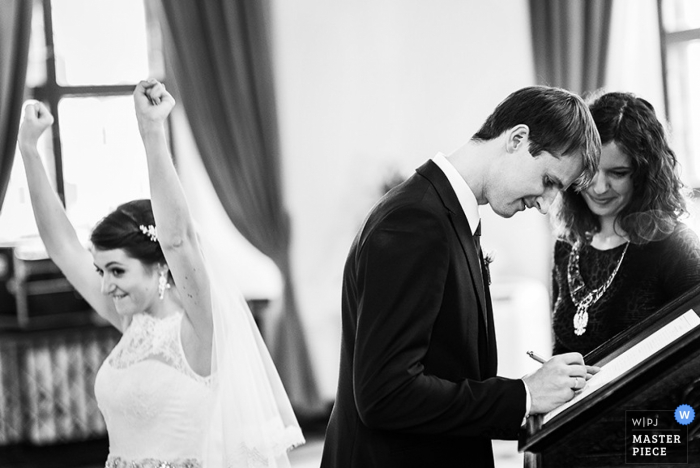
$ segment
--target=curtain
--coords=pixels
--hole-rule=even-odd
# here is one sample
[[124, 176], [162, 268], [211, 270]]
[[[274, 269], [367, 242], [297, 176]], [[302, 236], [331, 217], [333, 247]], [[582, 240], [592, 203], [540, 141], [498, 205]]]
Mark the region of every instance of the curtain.
[[188, 118], [194, 138], [205, 167], [223, 207], [235, 226], [250, 243], [273, 260], [279, 268], [284, 279], [284, 310], [273, 335], [274, 339], [268, 345], [285, 387], [296, 410], [315, 411], [320, 409], [320, 401], [302, 326], [296, 305], [291, 276], [290, 251], [290, 221], [282, 202], [280, 154], [272, 64], [268, 2], [263, 0], [221, 0], [211, 1], [185, 0], [174, 2], [166, 0], [159, 2], [166, 32], [164, 50], [174, 74], [175, 85]]
[[605, 73], [611, 22], [612, 0], [530, 0], [531, 25], [537, 82], [545, 85], [561, 87], [580, 94], [597, 89], [604, 85]]
[[30, 35], [31, 30], [32, 2], [23, 0], [1, 0], [0, 5], [0, 177], [0, 208], [5, 197], [14, 159], [17, 135], [24, 97]]

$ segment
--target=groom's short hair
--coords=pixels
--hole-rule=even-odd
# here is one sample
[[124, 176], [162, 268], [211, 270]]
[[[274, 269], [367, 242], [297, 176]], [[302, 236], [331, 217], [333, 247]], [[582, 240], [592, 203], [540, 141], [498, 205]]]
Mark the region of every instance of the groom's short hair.
[[562, 88], [542, 86], [531, 86], [515, 91], [500, 103], [486, 120], [479, 131], [473, 135], [472, 141], [487, 141], [496, 138], [508, 130], [520, 124], [528, 125], [529, 131], [529, 151], [534, 157], [545, 151], [557, 157], [582, 154], [584, 169], [582, 177], [585, 181], [591, 180], [597, 169], [601, 146], [600, 138], [593, 119], [587, 106], [581, 97]]

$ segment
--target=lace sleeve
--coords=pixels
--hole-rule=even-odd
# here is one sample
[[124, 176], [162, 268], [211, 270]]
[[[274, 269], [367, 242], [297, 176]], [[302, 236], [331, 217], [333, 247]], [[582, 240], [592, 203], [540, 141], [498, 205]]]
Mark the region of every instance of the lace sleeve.
[[560, 272], [566, 270], [566, 263], [567, 255], [564, 241], [557, 240], [554, 247], [553, 251], [551, 275], [551, 286], [550, 307], [553, 314], [560, 292], [559, 282], [560, 280]]
[[568, 288], [565, 284], [565, 278], [568, 259], [568, 254], [570, 251], [570, 245], [563, 240], [557, 240], [554, 245], [551, 275], [551, 296], [550, 300], [552, 327], [551, 331], [553, 346], [552, 351], [553, 355], [565, 353], [569, 351], [561, 341], [556, 331], [557, 329], [556, 324], [562, 321], [562, 317], [557, 317], [558, 308], [561, 294], [568, 294]]
[[663, 285], [671, 298], [677, 297], [700, 283], [700, 240], [695, 232], [684, 224], [679, 224], [671, 237], [666, 240], [663, 257]]

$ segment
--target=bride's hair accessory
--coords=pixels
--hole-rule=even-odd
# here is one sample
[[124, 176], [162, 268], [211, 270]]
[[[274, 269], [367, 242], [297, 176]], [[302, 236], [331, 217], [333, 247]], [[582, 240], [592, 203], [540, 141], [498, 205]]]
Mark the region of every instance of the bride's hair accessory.
[[153, 242], [157, 242], [157, 234], [156, 227], [152, 225], [144, 226], [146, 225], [140, 225], [139, 228], [144, 235], [148, 236], [151, 241]]

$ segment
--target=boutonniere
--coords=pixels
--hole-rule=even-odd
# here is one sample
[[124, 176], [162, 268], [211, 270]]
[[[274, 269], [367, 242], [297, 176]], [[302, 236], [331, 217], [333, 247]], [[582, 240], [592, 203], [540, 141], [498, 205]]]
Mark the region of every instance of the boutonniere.
[[495, 255], [493, 251], [489, 251], [484, 253], [484, 270], [486, 278], [487, 283], [490, 287], [492, 280], [491, 282], [490, 268], [490, 264], [494, 261], [495, 257]]

